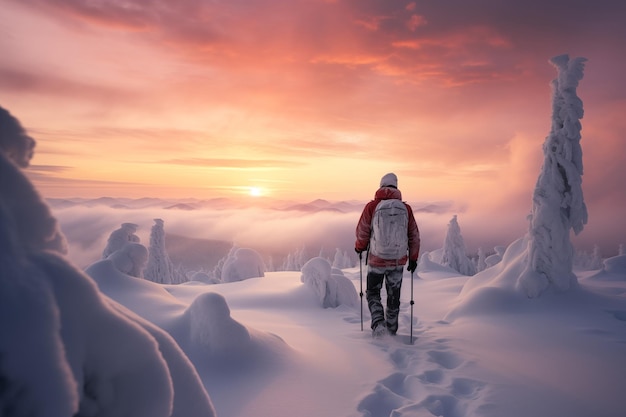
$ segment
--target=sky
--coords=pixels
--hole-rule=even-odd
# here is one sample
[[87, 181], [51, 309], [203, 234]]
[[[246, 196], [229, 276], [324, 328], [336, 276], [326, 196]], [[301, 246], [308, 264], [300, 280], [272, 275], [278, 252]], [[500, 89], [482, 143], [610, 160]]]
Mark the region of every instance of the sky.
[[550, 83], [557, 73], [547, 60], [564, 53], [589, 59], [578, 92], [585, 109], [582, 134], [585, 173], [582, 185], [596, 239], [611, 233], [611, 247], [626, 233], [623, 226], [614, 229], [626, 203], [622, 182], [626, 177], [625, 132], [626, 88], [622, 79], [625, 72], [626, 6], [622, 1], [445, 1], [298, 0], [268, 1], [154, 1], [6, 0], [0, 12], [0, 105], [17, 117], [38, 143], [29, 174], [44, 197], [267, 197], [283, 199], [367, 200], [372, 197], [382, 174], [394, 171], [406, 201], [451, 201], [456, 212], [481, 213], [488, 219], [503, 211], [521, 219], [530, 211], [532, 192], [542, 161], [542, 145], [550, 129], [551, 108]]

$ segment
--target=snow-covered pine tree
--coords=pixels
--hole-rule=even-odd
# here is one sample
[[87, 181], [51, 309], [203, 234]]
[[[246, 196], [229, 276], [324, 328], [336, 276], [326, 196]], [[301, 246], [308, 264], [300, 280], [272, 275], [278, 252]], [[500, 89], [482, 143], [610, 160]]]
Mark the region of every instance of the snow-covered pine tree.
[[164, 220], [156, 218], [151, 229], [148, 260], [144, 273], [144, 277], [151, 281], [162, 284], [172, 284], [173, 266], [171, 261], [166, 251], [165, 243]]
[[352, 259], [346, 250], [343, 252], [344, 260], [344, 267], [346, 268], [350, 268], [354, 266], [353, 263]]
[[577, 285], [577, 279], [572, 270], [574, 253], [570, 238], [570, 229], [576, 234], [581, 232], [587, 221], [587, 210], [584, 202], [581, 184], [583, 171], [581, 140], [581, 125], [579, 119], [583, 117], [583, 107], [581, 99], [576, 95], [576, 89], [583, 76], [585, 58], [570, 59], [568, 55], [560, 55], [549, 60], [558, 70], [558, 76], [552, 83], [552, 124], [550, 132], [543, 145], [544, 161], [533, 195], [533, 205], [530, 221], [527, 266], [516, 284], [530, 297], [538, 296], [550, 287], [563, 292]]
[[603, 266], [603, 260], [601, 252], [599, 245], [595, 244], [594, 247], [593, 252], [591, 258], [591, 269], [594, 270], [601, 269]]
[[332, 267], [335, 268], [339, 269], [343, 269], [351, 267], [351, 262], [346, 252], [341, 250], [340, 248], [336, 248], [334, 258], [332, 263]]
[[457, 219], [457, 215], [454, 215], [448, 224], [448, 228], [443, 247], [441, 264], [450, 267], [464, 275], [471, 275], [475, 274], [475, 267], [471, 259], [467, 257], [464, 242]]
[[229, 257], [232, 257], [238, 248], [237, 244], [233, 244], [233, 245], [230, 249], [227, 255], [226, 255], [218, 261], [217, 265], [214, 267], [213, 271], [213, 275], [217, 280], [221, 281], [222, 273], [225, 264]]

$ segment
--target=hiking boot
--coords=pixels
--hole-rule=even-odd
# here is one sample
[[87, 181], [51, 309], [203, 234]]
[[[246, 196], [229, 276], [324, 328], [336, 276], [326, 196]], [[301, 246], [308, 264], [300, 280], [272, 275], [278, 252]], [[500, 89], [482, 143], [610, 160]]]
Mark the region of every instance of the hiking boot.
[[389, 334], [388, 330], [385, 324], [385, 323], [382, 322], [377, 324], [374, 328], [372, 332], [373, 337], [376, 338], [381, 338]]

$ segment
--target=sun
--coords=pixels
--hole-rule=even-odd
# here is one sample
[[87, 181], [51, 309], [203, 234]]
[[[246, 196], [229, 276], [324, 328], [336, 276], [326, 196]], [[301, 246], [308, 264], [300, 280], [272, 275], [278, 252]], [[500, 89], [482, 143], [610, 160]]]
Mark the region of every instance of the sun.
[[262, 189], [259, 187], [249, 187], [249, 195], [253, 197], [258, 197], [262, 195]]

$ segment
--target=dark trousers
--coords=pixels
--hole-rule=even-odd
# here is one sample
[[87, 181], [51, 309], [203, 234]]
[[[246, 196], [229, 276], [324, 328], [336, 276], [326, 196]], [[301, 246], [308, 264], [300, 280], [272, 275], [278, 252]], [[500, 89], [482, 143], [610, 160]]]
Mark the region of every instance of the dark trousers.
[[[379, 323], [384, 322], [389, 332], [395, 334], [398, 328], [398, 319], [400, 303], [400, 297], [402, 281], [403, 267], [382, 268], [370, 267], [367, 276], [366, 296], [371, 316], [371, 328], [374, 329]], [[381, 290], [384, 281], [387, 295], [386, 306], [386, 313], [381, 302]]]

